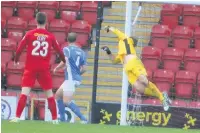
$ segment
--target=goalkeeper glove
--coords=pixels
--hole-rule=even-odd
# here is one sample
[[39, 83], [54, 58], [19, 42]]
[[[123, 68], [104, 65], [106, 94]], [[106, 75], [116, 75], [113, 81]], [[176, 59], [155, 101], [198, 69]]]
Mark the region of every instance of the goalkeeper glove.
[[105, 28], [104, 29], [106, 30], [107, 34], [110, 30], [109, 31], [110, 26], [105, 26]]
[[108, 55], [112, 54], [110, 50], [107, 46], [103, 46], [101, 49], [105, 51]]

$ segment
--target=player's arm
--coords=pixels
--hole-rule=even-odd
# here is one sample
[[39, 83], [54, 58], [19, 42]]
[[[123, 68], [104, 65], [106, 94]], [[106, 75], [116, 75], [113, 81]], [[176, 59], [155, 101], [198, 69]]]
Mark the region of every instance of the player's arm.
[[82, 65], [84, 66], [81, 66], [80, 73], [81, 75], [85, 73], [86, 71], [86, 65]]
[[19, 60], [19, 58], [23, 50], [27, 44], [28, 33], [27, 33], [20, 42], [18, 46], [15, 54], [14, 61], [16, 64]]
[[81, 75], [85, 73], [87, 68], [87, 60], [86, 55], [84, 51], [82, 51], [83, 55], [82, 53], [82, 58], [80, 64], [81, 62], [80, 66], [81, 64], [80, 73]]
[[66, 62], [65, 57], [61, 49], [60, 48], [58, 43], [54, 36], [53, 37], [53, 44], [52, 45], [53, 47], [59, 55], [59, 56], [62, 62], [63, 60], [64, 64]]
[[120, 63], [120, 58], [117, 56], [113, 55], [109, 48], [107, 46], [103, 46], [105, 47], [102, 47], [102, 51], [103, 49], [107, 54], [109, 58], [112, 62], [113, 64], [117, 64]]
[[114, 27], [106, 26], [105, 29], [107, 32], [111, 31], [112, 33], [113, 31], [114, 35], [115, 33], [118, 38], [123, 40], [127, 37], [126, 34], [115, 28]]

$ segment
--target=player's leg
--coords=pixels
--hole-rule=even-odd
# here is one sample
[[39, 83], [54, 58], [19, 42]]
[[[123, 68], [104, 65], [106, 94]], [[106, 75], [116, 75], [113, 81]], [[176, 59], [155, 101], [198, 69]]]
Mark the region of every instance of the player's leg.
[[12, 119], [11, 122], [19, 122], [21, 115], [26, 105], [27, 97], [29, 94], [35, 82], [36, 76], [34, 72], [28, 70], [24, 70], [24, 73], [22, 79], [22, 89], [19, 99], [17, 106], [16, 113], [16, 118]]
[[60, 117], [60, 121], [64, 122], [66, 120], [65, 117], [65, 106], [63, 100], [63, 87], [64, 81], [63, 83], [60, 87], [56, 92], [55, 96], [57, 103], [58, 108], [59, 112], [58, 110]]
[[87, 119], [85, 117], [81, 112], [79, 107], [72, 101], [75, 90], [75, 86], [79, 84], [80, 84], [80, 82], [72, 81], [70, 82], [69, 80], [65, 80], [63, 88], [63, 98], [64, 104], [68, 107], [79, 117], [82, 122], [83, 123], [87, 123]]
[[52, 116], [53, 124], [57, 124], [58, 123], [57, 118], [57, 109], [55, 99], [53, 95], [52, 88], [52, 78], [49, 70], [46, 70], [38, 72], [38, 76], [37, 78], [38, 82], [44, 91], [46, 95], [48, 103], [48, 106], [51, 112]]

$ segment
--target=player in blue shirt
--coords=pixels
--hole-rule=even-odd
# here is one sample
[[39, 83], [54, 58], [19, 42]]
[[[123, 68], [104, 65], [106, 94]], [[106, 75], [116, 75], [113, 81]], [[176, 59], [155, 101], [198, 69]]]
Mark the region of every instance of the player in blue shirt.
[[80, 111], [79, 107], [73, 102], [72, 101], [73, 95], [75, 91], [75, 88], [81, 84], [82, 76], [81, 76], [86, 70], [85, 71], [86, 65], [86, 56], [84, 51], [75, 43], [76, 41], [76, 34], [74, 33], [69, 33], [68, 38], [69, 46], [63, 48], [64, 56], [65, 54], [66, 63], [65, 65], [62, 61], [54, 70], [54, 72], [55, 74], [57, 70], [63, 68], [64, 66], [65, 72], [65, 80], [56, 93], [56, 97], [58, 105], [59, 112], [61, 121], [65, 121], [65, 106], [69, 107], [80, 119], [82, 122], [83, 123], [87, 123], [87, 120]]

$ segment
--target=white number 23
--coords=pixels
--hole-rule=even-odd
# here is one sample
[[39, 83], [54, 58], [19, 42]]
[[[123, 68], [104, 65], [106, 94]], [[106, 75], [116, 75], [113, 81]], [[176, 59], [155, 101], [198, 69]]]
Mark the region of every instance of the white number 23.
[[[36, 56], [40, 56], [44, 57], [47, 56], [48, 50], [49, 45], [48, 42], [44, 41], [42, 42], [35, 40], [37, 41], [35, 41], [31, 44], [36, 47], [32, 50], [32, 55]], [[40, 51], [39, 49], [42, 47], [42, 48]]]

